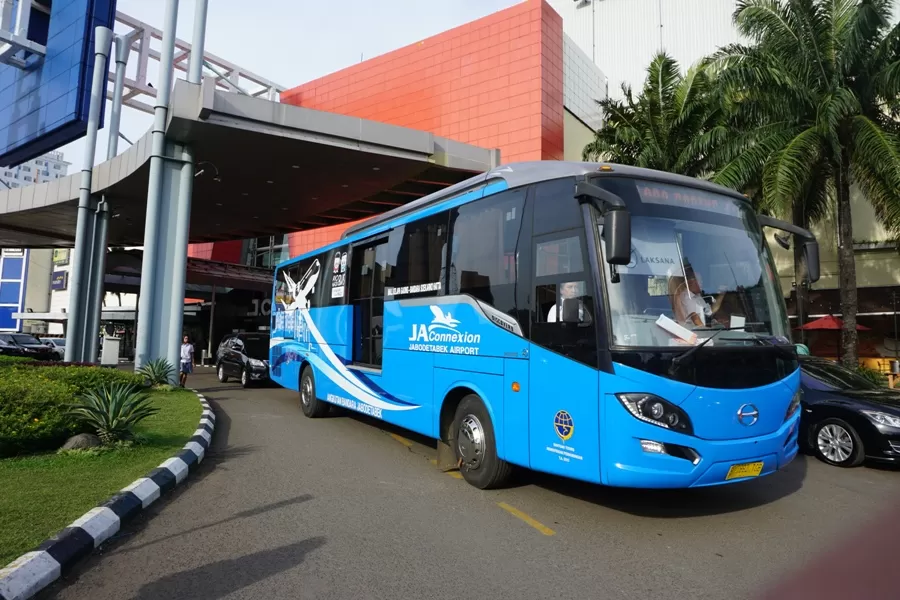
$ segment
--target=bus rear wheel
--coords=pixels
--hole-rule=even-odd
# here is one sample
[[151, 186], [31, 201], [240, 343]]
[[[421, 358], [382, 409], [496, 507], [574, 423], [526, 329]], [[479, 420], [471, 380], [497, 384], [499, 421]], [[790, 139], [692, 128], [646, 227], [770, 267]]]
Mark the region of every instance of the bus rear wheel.
[[511, 465], [498, 457], [493, 426], [488, 412], [481, 399], [474, 393], [463, 398], [456, 410], [453, 425], [453, 446], [460, 464], [460, 472], [468, 483], [479, 489], [491, 489], [501, 487], [508, 481], [512, 471]]
[[328, 411], [328, 405], [317, 399], [315, 381], [313, 371], [311, 367], [307, 365], [302, 372], [299, 385], [300, 391], [300, 400], [301, 408], [305, 416], [309, 418], [318, 418], [324, 416]]

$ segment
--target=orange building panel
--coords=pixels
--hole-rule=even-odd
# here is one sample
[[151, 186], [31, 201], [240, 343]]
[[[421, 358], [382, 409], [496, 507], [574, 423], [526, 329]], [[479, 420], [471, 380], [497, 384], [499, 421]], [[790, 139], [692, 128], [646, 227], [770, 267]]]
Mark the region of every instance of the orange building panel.
[[543, 0], [529, 0], [522, 3], [408, 46], [339, 71], [282, 93], [281, 102], [428, 131], [463, 142], [500, 150], [502, 162], [563, 159], [563, 95], [562, 18]]

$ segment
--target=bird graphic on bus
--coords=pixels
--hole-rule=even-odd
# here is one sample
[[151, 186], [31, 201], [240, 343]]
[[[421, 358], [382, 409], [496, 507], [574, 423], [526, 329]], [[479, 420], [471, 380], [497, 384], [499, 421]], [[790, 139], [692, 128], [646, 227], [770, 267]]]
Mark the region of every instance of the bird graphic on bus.
[[430, 308], [434, 316], [432, 323], [429, 327], [429, 331], [438, 328], [446, 328], [455, 330], [457, 325], [459, 325], [460, 321], [452, 317], [452, 313], [448, 312], [445, 314], [439, 306], [432, 305]]
[[295, 282], [287, 272], [287, 270], [283, 271], [285, 282], [287, 285], [292, 299], [289, 305], [282, 300], [282, 303], [287, 311], [299, 309], [305, 309], [309, 308], [309, 302], [308, 295], [314, 291], [320, 272], [320, 263], [318, 259], [315, 259], [307, 271], [299, 281]]

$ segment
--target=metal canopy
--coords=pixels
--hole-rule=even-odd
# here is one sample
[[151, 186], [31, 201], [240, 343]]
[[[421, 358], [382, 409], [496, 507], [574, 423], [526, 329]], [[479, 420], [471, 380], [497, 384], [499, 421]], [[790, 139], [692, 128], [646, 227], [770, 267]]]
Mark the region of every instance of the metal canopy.
[[[189, 257], [187, 261], [186, 282], [188, 291], [200, 290], [199, 286], [212, 286], [252, 291], [270, 292], [273, 285], [273, 272], [268, 269], [207, 260]], [[120, 283], [124, 280], [130, 280], [139, 285], [142, 264], [143, 252], [139, 250], [119, 250], [108, 253], [106, 273], [106, 281], [112, 283]]]
[[[177, 80], [169, 112], [166, 136], [174, 142], [190, 143], [195, 151], [197, 172], [194, 184], [190, 229], [191, 243], [251, 238], [355, 221], [399, 206], [498, 165], [500, 152], [449, 140], [426, 132], [283, 104], [219, 90], [214, 78], [205, 78], [201, 86]], [[25, 247], [71, 247], [74, 241], [80, 173], [46, 183], [0, 192], [0, 246]], [[143, 246], [151, 141], [150, 131], [126, 151], [94, 168], [92, 193], [105, 195], [110, 205], [109, 246]]]

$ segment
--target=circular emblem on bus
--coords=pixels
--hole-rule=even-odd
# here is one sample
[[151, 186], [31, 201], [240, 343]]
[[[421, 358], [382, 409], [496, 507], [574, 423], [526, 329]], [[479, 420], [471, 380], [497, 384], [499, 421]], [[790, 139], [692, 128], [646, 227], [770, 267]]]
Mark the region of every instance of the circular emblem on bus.
[[752, 404], [744, 404], [738, 409], [737, 414], [738, 420], [742, 425], [751, 426], [755, 424], [758, 420], [759, 413], [757, 408]]
[[557, 435], [562, 441], [567, 441], [573, 436], [574, 430], [574, 423], [570, 414], [564, 410], [559, 410], [554, 417], [554, 428]]

